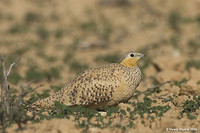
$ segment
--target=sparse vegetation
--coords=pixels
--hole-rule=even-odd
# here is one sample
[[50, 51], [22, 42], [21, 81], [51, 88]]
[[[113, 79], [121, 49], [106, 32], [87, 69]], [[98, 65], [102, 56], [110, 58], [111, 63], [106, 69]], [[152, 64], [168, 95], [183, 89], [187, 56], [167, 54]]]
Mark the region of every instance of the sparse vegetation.
[[[10, 133], [15, 132], [65, 132], [70, 128], [71, 132], [113, 132], [135, 132], [148, 131], [149, 133], [156, 132], [163, 132], [166, 127], [173, 128], [185, 127], [198, 128], [199, 132], [200, 94], [198, 89], [200, 84], [199, 74], [200, 66], [200, 41], [199, 37], [200, 19], [199, 9], [190, 7], [196, 7], [198, 2], [195, 0], [190, 2], [173, 0], [161, 2], [149, 0], [136, 1], [124, 0], [105, 0], [88, 2], [78, 1], [80, 4], [77, 5], [77, 1], [43, 1], [39, 0], [33, 1], [22, 1], [18, 2], [7, 0], [0, 1], [0, 55], [4, 55], [6, 72], [9, 70], [9, 65], [16, 61], [17, 58], [22, 58], [19, 65], [14, 65], [5, 83], [5, 77], [2, 64], [0, 62], [0, 80], [1, 88], [0, 92], [1, 96], [0, 105], [0, 132], [6, 132]], [[45, 98], [61, 89], [73, 78], [71, 72], [78, 74], [92, 66], [97, 66], [101, 64], [117, 63], [124, 52], [133, 50], [148, 55], [137, 63], [143, 74], [142, 82], [135, 92], [133, 97], [127, 102], [118, 104], [120, 106], [106, 107], [96, 110], [81, 106], [73, 107], [69, 107], [56, 102], [54, 107], [48, 110], [43, 108], [39, 111], [32, 110], [30, 107], [32, 103], [39, 99]], [[157, 85], [167, 80], [171, 80], [170, 84], [162, 86], [158, 86], [151, 89], [146, 88]], [[65, 120], [69, 122], [68, 125], [64, 122], [57, 126], [55, 120], [61, 121]], [[46, 85], [35, 92], [34, 90], [42, 83]], [[187, 88], [191, 89], [186, 93], [180, 93]], [[90, 55], [94, 56], [87, 60]]]
[[50, 56], [46, 55], [45, 56], [44, 51], [40, 50], [38, 52], [38, 56], [39, 56], [45, 59], [46, 61], [51, 62], [55, 62], [57, 60], [56, 56], [52, 56], [54, 55]]
[[[57, 112], [52, 115], [47, 116], [42, 114], [40, 111], [40, 118], [36, 120], [39, 121], [44, 119], [48, 119], [49, 120], [53, 118], [60, 118], [58, 119], [65, 118], [70, 119], [72, 115], [73, 117], [74, 115], [75, 121], [76, 123], [79, 128], [83, 128], [83, 131], [87, 131], [91, 127], [96, 127], [101, 129], [106, 128], [109, 126], [114, 127], [121, 128], [122, 132], [134, 126], [133, 122], [130, 120], [136, 120], [138, 114], [142, 119], [144, 118], [144, 114], [148, 114], [148, 117], [150, 121], [154, 120], [156, 116], [157, 117], [162, 117], [164, 113], [168, 111], [171, 108], [168, 106], [152, 106], [152, 102], [153, 103], [157, 102], [146, 97], [145, 97], [143, 102], [136, 103], [132, 103], [129, 105], [134, 107], [134, 109], [130, 109], [128, 106], [125, 110], [118, 107], [105, 107], [100, 110], [105, 110], [106, 114], [107, 115], [103, 116], [96, 110], [80, 106], [73, 107], [69, 107], [61, 104], [57, 102], [56, 101], [55, 106], [52, 110], [52, 112]], [[118, 117], [113, 118], [113, 116], [113, 115], [118, 116], [129, 121], [128, 123], [121, 124], [114, 122], [114, 119], [118, 119], [116, 118]], [[108, 120], [106, 119], [111, 119], [112, 117], [113, 119], [113, 120]], [[143, 123], [144, 121], [145, 120], [140, 121]], [[154, 114], [156, 114], [156, 115], [154, 118]]]
[[74, 58], [74, 54], [76, 53], [77, 47], [79, 43], [79, 40], [78, 39], [74, 39], [72, 43], [67, 47], [63, 61], [64, 63], [68, 63], [72, 61]]
[[100, 62], [101, 61], [109, 63], [115, 63], [119, 62], [119, 61], [121, 57], [119, 53], [120, 52], [113, 52], [115, 53], [110, 53], [102, 55], [98, 55], [95, 59], [96, 62]]
[[198, 115], [199, 115], [196, 111], [200, 109], [200, 96], [193, 96], [191, 100], [187, 100], [184, 102], [182, 108], [183, 106], [182, 112], [180, 112], [180, 114], [183, 118], [183, 114], [185, 113], [187, 115], [188, 119], [192, 120], [196, 119]]
[[200, 15], [197, 15], [196, 20], [199, 25], [200, 23]]
[[188, 41], [188, 45], [191, 49], [189, 53], [190, 56], [194, 56], [198, 51], [200, 49], [200, 45], [199, 40], [192, 39]]
[[51, 90], [53, 90], [55, 92], [59, 91], [63, 86], [56, 86], [52, 85], [51, 87], [50, 85]]
[[[80, 29], [84, 32], [87, 32], [90, 35], [95, 35], [98, 39], [106, 41], [109, 41], [111, 35], [114, 31], [114, 30], [113, 26], [109, 20], [106, 16], [102, 14], [97, 14], [95, 17], [95, 14], [93, 14], [89, 11], [85, 12], [88, 14], [89, 14], [87, 20], [80, 23], [79, 25]], [[83, 36], [85, 36], [85, 33], [84, 34]], [[96, 18], [97, 15], [97, 19], [94, 18]]]
[[26, 73], [25, 79], [28, 81], [35, 80], [37, 82], [41, 81], [42, 80], [52, 81], [50, 80], [54, 79], [59, 79], [60, 77], [60, 70], [59, 72], [58, 68], [50, 68], [49, 70], [45, 71], [40, 71], [35, 68], [30, 68]]
[[26, 33], [29, 29], [27, 25], [21, 24], [15, 24], [11, 26], [9, 30], [9, 33], [14, 34]]
[[151, 116], [151, 114], [155, 114], [156, 117], [159, 117], [164, 116], [162, 115], [170, 109], [170, 106], [152, 106], [152, 103], [156, 103], [158, 101], [154, 100], [149, 99], [151, 98], [145, 97], [143, 98], [144, 102], [132, 103], [132, 104], [134, 108], [135, 109], [131, 112], [131, 116], [133, 116], [133, 114], [139, 114], [141, 118], [142, 117], [143, 118], [145, 113], [149, 115], [147, 116], [153, 120], [156, 118], [153, 116]]
[[188, 69], [192, 67], [197, 68], [195, 69], [200, 69], [200, 60], [191, 60], [187, 62], [186, 63], [186, 69]]
[[10, 82], [14, 84], [17, 84], [21, 79], [22, 81], [22, 76], [17, 73], [13, 73], [10, 75], [10, 79], [9, 77], [8, 82]]
[[1, 84], [1, 96], [0, 107], [1, 105], [0, 112], [0, 125], [2, 132], [6, 132], [6, 130], [5, 129], [10, 125], [14, 123], [15, 123], [18, 125], [18, 129], [22, 129], [22, 124], [26, 124], [29, 120], [33, 120], [35, 116], [34, 114], [31, 118], [31, 116], [28, 116], [24, 106], [23, 105], [23, 99], [28, 93], [37, 88], [37, 87], [31, 90], [24, 90], [30, 87], [29, 86], [29, 85], [22, 87], [22, 93], [16, 96], [17, 95], [10, 90], [12, 90], [9, 85], [7, 81], [9, 77], [12, 70], [13, 66], [19, 63], [19, 60], [11, 64], [7, 72], [4, 59], [1, 55], [1, 60], [3, 76], [0, 78], [2, 79]]
[[42, 14], [39, 14], [33, 11], [30, 11], [26, 13], [24, 17], [24, 21], [28, 24], [31, 24], [32, 23], [41, 21], [42, 16], [40, 15]]
[[37, 34], [40, 39], [42, 40], [46, 40], [49, 36], [49, 32], [47, 28], [43, 26], [39, 26], [37, 30]]
[[80, 28], [85, 31], [89, 31], [96, 32], [97, 28], [97, 25], [94, 19], [90, 18], [91, 19], [87, 19], [89, 20], [80, 24]]
[[174, 11], [170, 12], [168, 19], [168, 23], [170, 28], [175, 31], [177, 32], [180, 31], [180, 27], [181, 21], [182, 17], [181, 19], [181, 14], [177, 11]]
[[64, 30], [60, 28], [59, 28], [55, 30], [55, 37], [59, 39], [60, 38], [62, 38], [64, 34]]
[[76, 72], [78, 74], [89, 68], [89, 66], [87, 64], [79, 62], [80, 61], [75, 61], [75, 60], [70, 63], [70, 68], [71, 70]]
[[180, 86], [184, 83], [187, 83], [188, 81], [189, 80], [185, 78], [179, 81], [174, 81], [174, 85], [180, 87], [182, 87]]
[[[51, 109], [52, 110], [50, 111], [55, 113], [53, 114], [45, 115], [42, 113], [46, 110], [45, 109], [41, 109], [41, 111], [37, 114], [39, 117], [35, 118], [35, 113], [33, 116], [29, 116], [25, 113], [27, 113], [26, 109], [27, 103], [30, 104], [37, 100], [38, 99], [42, 99], [48, 97], [49, 95], [50, 90], [43, 90], [42, 94], [37, 93], [33, 94], [32, 95], [30, 99], [24, 103], [24, 102], [21, 98], [21, 101], [16, 106], [12, 106], [15, 101], [16, 101], [17, 97], [16, 95], [12, 96], [11, 96], [13, 101], [8, 101], [12, 104], [10, 105], [9, 103], [9, 108], [13, 108], [14, 112], [11, 112], [15, 114], [9, 114], [12, 116], [9, 122], [9, 124], [13, 123], [13, 122], [18, 124], [19, 128], [21, 129], [23, 128], [22, 123], [26, 123], [29, 121], [33, 121], [38, 122], [45, 119], [49, 120], [53, 118], [65, 118], [69, 119], [72, 115], [75, 119], [76, 123], [79, 128], [83, 128], [83, 131], [87, 131], [91, 127], [97, 127], [102, 129], [108, 127], [108, 126], [120, 128], [123, 132], [127, 130], [128, 128], [132, 128], [134, 124], [132, 123], [134, 122], [128, 122], [130, 123], [124, 125], [116, 123], [112, 120], [107, 121], [106, 119], [110, 119], [114, 115], [116, 115], [120, 117], [120, 119], [126, 119], [130, 120], [137, 119], [136, 115], [139, 115], [142, 119], [144, 118], [144, 114], [148, 114], [148, 116], [152, 121], [156, 118], [150, 114], [156, 114], [156, 116], [161, 117], [164, 115], [162, 114], [166, 112], [171, 108], [168, 106], [152, 106], [152, 103], [156, 103], [156, 100], [152, 100], [148, 97], [144, 97], [144, 102], [132, 103], [129, 105], [135, 108], [133, 109], [127, 107], [126, 110], [122, 109], [118, 107], [104, 107], [100, 110], [104, 110], [106, 112], [106, 116], [103, 116], [96, 110], [84, 107], [79, 106], [73, 107], [69, 107], [65, 105], [63, 105], [58, 102], [55, 103], [55, 107]], [[0, 115], [3, 115], [3, 110], [0, 110]], [[20, 95], [21, 97], [26, 96], [24, 95], [28, 93], [23, 93], [25, 94]], [[41, 75], [39, 72], [39, 74], [35, 72], [35, 75]], [[144, 123], [144, 119], [140, 122]], [[31, 70], [32, 73], [35, 70]], [[52, 88], [56, 88], [53, 85]], [[16, 113], [18, 114], [16, 117]], [[6, 128], [7, 126], [3, 127]], [[35, 76], [30, 76], [33, 77]], [[20, 111], [20, 116], [19, 114]]]

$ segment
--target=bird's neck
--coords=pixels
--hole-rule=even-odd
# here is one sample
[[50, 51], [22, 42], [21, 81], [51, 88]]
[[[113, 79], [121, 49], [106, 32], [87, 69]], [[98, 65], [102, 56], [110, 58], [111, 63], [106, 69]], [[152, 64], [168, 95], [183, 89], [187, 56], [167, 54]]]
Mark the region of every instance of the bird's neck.
[[133, 67], [137, 66], [136, 62], [137, 64], [137, 60], [135, 59], [126, 59], [122, 61], [121, 62], [120, 64], [127, 67]]

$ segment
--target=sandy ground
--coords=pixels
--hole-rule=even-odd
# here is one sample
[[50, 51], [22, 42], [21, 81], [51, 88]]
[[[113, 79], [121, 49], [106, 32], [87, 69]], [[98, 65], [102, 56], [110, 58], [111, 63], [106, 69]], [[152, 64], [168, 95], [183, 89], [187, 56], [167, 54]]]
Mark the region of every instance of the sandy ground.
[[[193, 62], [200, 61], [200, 29], [200, 0], [184, 0], [163, 1], [155, 0], [132, 0], [125, 2], [118, 0], [97, 1], [91, 0], [86, 1], [60, 0], [61, 1], [49, 0], [45, 1], [39, 0], [32, 1], [22, 0], [18, 1], [10, 0], [6, 1], [2, 0], [0, 4], [0, 54], [3, 54], [9, 63], [21, 57], [20, 63], [14, 71], [20, 74], [22, 78], [19, 82], [10, 84], [16, 88], [28, 82], [26, 75], [30, 68], [34, 68], [39, 71], [46, 71], [52, 68], [58, 69], [60, 74], [60, 78], [42, 79], [33, 85], [43, 84], [45, 85], [37, 90], [39, 93], [53, 85], [62, 86], [74, 78], [78, 74], [69, 66], [73, 59], [90, 67], [108, 63], [103, 61], [94, 61], [100, 55], [108, 55], [116, 52], [120, 54], [131, 50], [147, 54], [147, 59], [139, 62], [139, 66], [143, 67], [144, 78], [137, 90], [144, 91], [148, 88], [155, 85], [154, 81], [161, 83], [169, 80], [173, 82], [185, 79], [189, 81], [179, 86], [168, 84], [161, 87], [162, 92], [154, 94], [150, 97], [158, 102], [154, 105], [167, 105], [172, 108], [161, 117], [156, 117], [156, 120], [150, 120], [146, 115], [142, 120], [146, 121], [143, 125], [140, 119], [133, 121], [134, 126], [126, 130], [127, 133], [138, 132], [148, 133], [173, 132], [182, 132], [180, 131], [165, 131], [170, 128], [184, 128], [188, 129], [195, 128], [200, 132], [200, 114], [193, 120], [189, 120], [185, 114], [182, 119], [178, 117], [182, 108], [174, 105], [181, 106], [188, 98], [188, 96], [200, 96], [200, 64]], [[58, 119], [44, 120], [39, 123], [28, 123], [23, 130], [17, 131], [27, 133], [41, 133], [45, 132], [50, 133], [59, 133], [70, 132], [77, 133], [82, 131], [71, 118], [70, 120], [66, 119]], [[122, 129], [109, 128], [102, 129], [91, 127], [87, 132], [102, 132], [106, 133], [113, 132], [122, 132]], [[179, 96], [172, 101], [164, 103], [159, 97], [165, 98], [175, 95]], [[16, 132], [17, 127], [16, 123], [7, 129], [8, 133]], [[143, 101], [144, 95], [139, 96], [141, 97], [131, 99], [130, 102], [139, 102]], [[121, 103], [118, 107], [125, 108], [130, 105]], [[70, 61], [66, 61], [66, 57], [69, 53], [70, 55], [67, 59]], [[149, 62], [145, 67], [145, 62]], [[195, 113], [200, 113], [198, 109]], [[113, 120], [118, 121], [118, 119]]]

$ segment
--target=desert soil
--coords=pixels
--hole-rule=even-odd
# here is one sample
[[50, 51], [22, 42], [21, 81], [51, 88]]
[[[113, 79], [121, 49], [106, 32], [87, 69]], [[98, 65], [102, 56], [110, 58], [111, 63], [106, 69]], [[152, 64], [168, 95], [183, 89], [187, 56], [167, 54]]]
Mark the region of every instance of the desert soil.
[[[125, 0], [89, 0], [85, 1], [79, 0], [61, 0], [57, 1], [53, 0], [36, 0], [32, 1], [22, 0], [0, 0], [0, 54], [4, 55], [7, 65], [21, 57], [20, 63], [13, 69], [20, 77], [18, 82], [10, 82], [11, 87], [18, 89], [33, 79], [38, 78], [37, 82], [33, 84], [33, 87], [43, 83], [45, 85], [36, 91], [41, 94], [43, 90], [48, 89], [52, 86], [57, 86], [62, 87], [76, 76], [82, 69], [109, 63], [106, 61], [98, 61], [97, 57], [109, 55], [119, 55], [130, 50], [138, 52], [142, 52], [147, 55], [146, 59], [141, 60], [138, 65], [140, 66], [143, 72], [143, 79], [137, 90], [144, 91], [157, 84], [167, 81], [171, 81], [171, 83], [163, 85], [160, 93], [154, 93], [148, 97], [157, 101], [153, 106], [170, 106], [170, 109], [160, 117], [156, 117], [152, 120], [146, 115], [133, 121], [133, 128], [127, 128], [124, 132], [130, 133], [135, 132], [151, 133], [170, 132], [182, 132], [180, 131], [165, 131], [170, 128], [182, 128], [187, 129], [196, 128], [197, 132], [200, 132], [200, 109], [194, 110], [197, 114], [195, 119], [190, 120], [184, 112], [181, 118], [180, 113], [183, 109], [183, 103], [194, 96], [200, 96], [200, 0], [172, 0], [168, 1], [152, 0]], [[58, 119], [44, 120], [37, 123], [28, 122], [25, 126], [24, 130], [16, 131], [18, 125], [12, 124], [7, 130], [8, 133], [18, 132], [29, 133], [67, 133], [77, 133], [82, 132], [82, 128], [77, 127], [73, 117], [70, 119]], [[40, 78], [38, 77], [27, 76], [29, 71], [33, 70], [42, 71], [48, 71], [52, 68], [57, 70], [52, 75]], [[122, 129], [109, 127], [102, 129], [95, 127], [90, 127], [87, 131], [92, 133], [97, 132], [109, 133], [110, 132], [122, 132]], [[132, 99], [129, 102], [143, 102], [144, 94]], [[120, 103], [119, 108], [125, 109], [131, 105], [125, 103]], [[87, 67], [80, 66], [77, 68], [72, 64], [75, 61]], [[169, 98], [169, 96], [174, 97], [173, 101], [163, 102], [163, 99]], [[114, 122], [126, 123], [126, 120], [121, 120], [115, 117]], [[181, 84], [174, 85], [175, 81]], [[54, 75], [59, 72], [59, 76]], [[185, 78], [188, 82], [183, 82]], [[54, 93], [54, 90], [49, 93]]]

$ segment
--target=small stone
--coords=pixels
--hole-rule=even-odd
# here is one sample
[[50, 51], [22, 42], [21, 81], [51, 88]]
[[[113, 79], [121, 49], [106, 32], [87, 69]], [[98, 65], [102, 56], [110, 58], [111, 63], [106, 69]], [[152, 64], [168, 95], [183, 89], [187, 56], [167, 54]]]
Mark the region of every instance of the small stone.
[[180, 90], [180, 87], [176, 86], [173, 86], [169, 91], [174, 94], [179, 94]]
[[88, 131], [90, 133], [101, 133], [101, 129], [99, 128], [91, 127], [93, 128], [89, 128]]
[[100, 116], [106, 117], [107, 116], [107, 112], [98, 112], [102, 115]]

